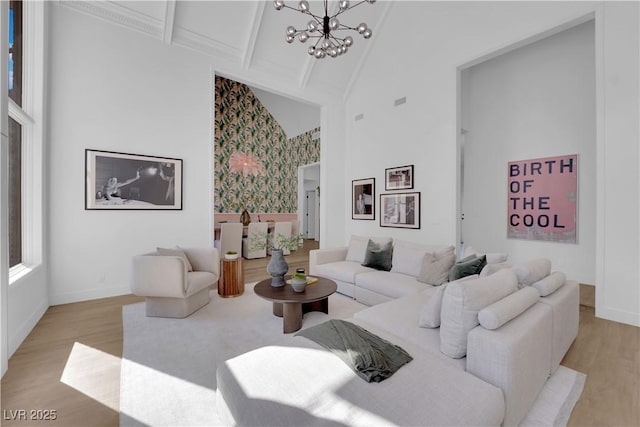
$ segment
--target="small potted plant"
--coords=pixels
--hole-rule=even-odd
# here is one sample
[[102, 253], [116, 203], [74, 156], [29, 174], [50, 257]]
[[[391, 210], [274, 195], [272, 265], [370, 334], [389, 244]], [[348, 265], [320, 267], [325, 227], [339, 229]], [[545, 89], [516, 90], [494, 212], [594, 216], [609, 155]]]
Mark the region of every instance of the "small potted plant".
[[238, 252], [231, 250], [229, 250], [225, 252], [225, 259], [229, 260], [233, 260], [238, 258], [239, 256]]
[[289, 282], [291, 286], [295, 292], [302, 292], [305, 290], [307, 282], [307, 277], [305, 273], [295, 273]]

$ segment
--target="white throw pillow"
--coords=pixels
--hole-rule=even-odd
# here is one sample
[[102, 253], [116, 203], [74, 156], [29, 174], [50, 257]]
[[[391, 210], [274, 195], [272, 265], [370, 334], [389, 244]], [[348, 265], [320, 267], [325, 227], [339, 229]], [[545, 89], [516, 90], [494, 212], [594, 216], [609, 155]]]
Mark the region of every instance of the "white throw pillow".
[[486, 329], [493, 330], [498, 328], [518, 316], [539, 300], [540, 295], [536, 288], [531, 287], [527, 287], [517, 291], [494, 303], [482, 309], [478, 314], [479, 323]]
[[[440, 326], [441, 322], [441, 313], [442, 301], [444, 294], [444, 292], [448, 284], [444, 284], [443, 286], [437, 287], [436, 291], [431, 296], [428, 301], [424, 305], [420, 313], [419, 324], [420, 327], [429, 328], [436, 328]], [[471, 275], [462, 278], [452, 283], [460, 282], [470, 280], [477, 279], [479, 275]], [[430, 292], [434, 288], [428, 288]], [[427, 290], [422, 293], [426, 294]], [[448, 255], [453, 257], [453, 254]]]
[[548, 276], [532, 284], [531, 286], [537, 289], [542, 297], [549, 295], [554, 292], [562, 286], [563, 286], [566, 280], [566, 275], [561, 272], [554, 272]]
[[502, 263], [506, 262], [508, 258], [508, 254], [506, 253], [488, 253], [487, 252], [486, 257], [487, 264], [491, 264]]
[[511, 268], [514, 266], [513, 265], [507, 262], [502, 262], [500, 263], [488, 264], [484, 266], [482, 270], [480, 273], [480, 277], [485, 277], [495, 273], [496, 272], [503, 269], [507, 268]]
[[544, 258], [537, 259], [534, 259], [529, 261], [524, 264], [517, 265], [514, 269], [518, 279], [519, 284], [526, 286], [529, 286], [549, 275], [551, 271], [551, 260]]
[[393, 248], [393, 255], [391, 272], [406, 274], [413, 277], [418, 277], [424, 257], [427, 252], [427, 248], [421, 245], [416, 244], [399, 240], [395, 240]]
[[420, 313], [419, 326], [425, 328], [439, 328], [441, 321], [441, 313], [442, 301], [447, 284], [439, 287], [424, 305]]
[[442, 303], [440, 333], [441, 344], [440, 351], [451, 358], [460, 358], [466, 356], [468, 332], [479, 325], [478, 314], [480, 310], [514, 292], [517, 287], [517, 277], [511, 269], [504, 269], [488, 277], [472, 280], [451, 282], [446, 288]]
[[451, 253], [443, 256], [440, 259], [431, 253], [427, 253], [423, 256], [422, 265], [417, 280], [423, 283], [435, 286], [438, 286], [444, 283], [448, 280], [448, 274], [455, 262], [455, 254]]

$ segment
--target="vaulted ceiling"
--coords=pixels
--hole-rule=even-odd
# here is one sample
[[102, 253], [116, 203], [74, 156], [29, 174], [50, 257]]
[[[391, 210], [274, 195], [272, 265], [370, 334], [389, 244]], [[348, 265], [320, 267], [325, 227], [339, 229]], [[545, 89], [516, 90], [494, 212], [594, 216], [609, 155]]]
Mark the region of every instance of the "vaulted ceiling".
[[[61, 1], [63, 5], [148, 35], [163, 43], [184, 47], [215, 57], [216, 64], [223, 64], [223, 68], [251, 73], [276, 75], [301, 89], [344, 97], [362, 68], [376, 35], [382, 28], [384, 17], [388, 12], [391, 2], [365, 3], [341, 15], [339, 20], [344, 24], [355, 27], [361, 22], [366, 22], [373, 30], [374, 37], [366, 41], [358, 33], [353, 32], [354, 44], [346, 54], [336, 58], [315, 59], [306, 53], [310, 42], [303, 44], [297, 40], [291, 44], [285, 43], [285, 30], [290, 24], [299, 29], [305, 27], [310, 17], [289, 9], [275, 11], [272, 1], [178, 1], [174, 0], [154, 1], [102, 1]], [[310, 10], [319, 15], [323, 9], [323, 2], [311, 0]], [[287, 5], [297, 8], [298, 0], [286, 0]], [[329, 2], [329, 9], [336, 10], [338, 2], [333, 0]]]

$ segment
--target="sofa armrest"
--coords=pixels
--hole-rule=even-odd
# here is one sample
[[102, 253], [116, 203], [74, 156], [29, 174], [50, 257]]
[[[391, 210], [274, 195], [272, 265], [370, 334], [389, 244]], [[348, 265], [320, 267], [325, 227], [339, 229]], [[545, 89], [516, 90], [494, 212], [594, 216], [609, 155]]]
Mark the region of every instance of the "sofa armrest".
[[194, 271], [205, 271], [213, 273], [216, 277], [220, 277], [220, 259], [218, 250], [213, 247], [200, 247], [196, 248], [180, 248], [184, 251], [192, 265]]
[[187, 266], [181, 257], [175, 256], [137, 255], [133, 257], [131, 266], [130, 287], [133, 294], [140, 296], [167, 297], [182, 298], [186, 295], [187, 281]]
[[348, 247], [344, 246], [346, 247], [341, 247], [311, 250], [309, 253], [309, 270], [310, 274], [316, 274], [315, 270], [315, 266], [328, 263], [340, 261], [344, 261], [346, 258]]
[[504, 426], [517, 425], [528, 413], [549, 375], [549, 360], [551, 353], [552, 317], [550, 308], [540, 303], [536, 303], [519, 316], [495, 330], [489, 330], [479, 326], [470, 331], [468, 335], [467, 362], [467, 371], [485, 381], [503, 390], [506, 408]]

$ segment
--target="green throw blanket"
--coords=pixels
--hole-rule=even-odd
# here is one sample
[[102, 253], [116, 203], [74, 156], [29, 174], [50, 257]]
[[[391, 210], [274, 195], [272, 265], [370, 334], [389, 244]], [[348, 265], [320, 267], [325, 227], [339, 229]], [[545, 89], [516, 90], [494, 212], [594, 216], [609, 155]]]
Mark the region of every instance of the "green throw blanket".
[[402, 366], [412, 360], [411, 356], [403, 349], [352, 323], [341, 320], [330, 320], [321, 324], [302, 330], [297, 335], [305, 337], [319, 344], [338, 356], [359, 376], [368, 382], [380, 382], [392, 375]]

